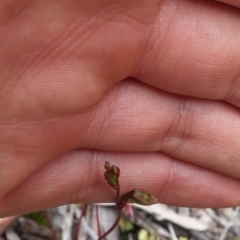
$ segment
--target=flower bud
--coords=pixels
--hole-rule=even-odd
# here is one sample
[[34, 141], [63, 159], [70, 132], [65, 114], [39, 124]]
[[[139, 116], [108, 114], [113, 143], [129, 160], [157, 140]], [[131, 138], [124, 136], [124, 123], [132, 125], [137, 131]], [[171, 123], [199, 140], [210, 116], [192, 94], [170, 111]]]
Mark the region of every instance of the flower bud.
[[119, 178], [120, 174], [120, 170], [117, 166], [113, 165], [111, 168], [111, 172], [117, 177], [115, 178]]
[[149, 205], [157, 203], [157, 199], [150, 193], [144, 190], [136, 189], [134, 189], [126, 193], [122, 196], [120, 202], [123, 204], [127, 204], [128, 200], [129, 201], [139, 204], [144, 205]]
[[119, 189], [119, 185], [118, 180], [111, 172], [106, 171], [104, 174], [105, 178], [110, 186], [111, 186], [115, 189], [117, 189], [115, 190]]
[[134, 189], [133, 192], [133, 196], [132, 200], [136, 203], [144, 205], [148, 205], [155, 204], [158, 202], [157, 200], [151, 193], [144, 190], [136, 189]]
[[111, 167], [110, 163], [106, 161], [104, 166], [107, 171], [111, 171]]

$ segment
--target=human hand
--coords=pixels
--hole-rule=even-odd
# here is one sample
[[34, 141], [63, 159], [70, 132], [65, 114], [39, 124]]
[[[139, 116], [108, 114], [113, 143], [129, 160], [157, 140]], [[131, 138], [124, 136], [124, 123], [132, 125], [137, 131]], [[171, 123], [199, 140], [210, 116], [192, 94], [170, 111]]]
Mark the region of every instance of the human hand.
[[[0, 71], [1, 75], [0, 90], [0, 217], [8, 216], [74, 202], [95, 202], [114, 201], [114, 196], [103, 178], [105, 160], [117, 165], [122, 169], [121, 186], [123, 192], [135, 187], [150, 190], [161, 202], [176, 205], [206, 207], [222, 207], [240, 205], [239, 161], [240, 153], [239, 143], [240, 117], [239, 75], [240, 63], [240, 9], [213, 1], [161, 0], [145, 1], [118, 1], [114, 3], [110, 0], [93, 1], [53, 0], [48, 1], [28, 0], [2, 0], [0, 4]], [[239, 3], [226, 0], [229, 4]]]

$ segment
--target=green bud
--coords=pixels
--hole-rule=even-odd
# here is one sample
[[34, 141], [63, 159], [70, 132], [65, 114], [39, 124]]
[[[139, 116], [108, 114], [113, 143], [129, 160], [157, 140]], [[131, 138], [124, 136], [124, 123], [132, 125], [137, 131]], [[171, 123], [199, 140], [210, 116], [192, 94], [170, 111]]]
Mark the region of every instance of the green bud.
[[121, 198], [120, 202], [123, 206], [124, 204], [126, 205], [128, 201], [130, 201], [138, 204], [145, 205], [149, 205], [157, 203], [157, 199], [150, 193], [144, 190], [136, 189], [134, 189], [124, 194]]
[[117, 190], [119, 188], [118, 179], [110, 172], [106, 171], [104, 174], [105, 178], [110, 186], [111, 186], [115, 189]]
[[119, 178], [120, 174], [120, 170], [117, 166], [113, 165], [111, 168], [111, 172], [117, 177], [115, 178]]
[[132, 200], [136, 203], [144, 205], [148, 205], [155, 204], [158, 202], [157, 200], [151, 193], [144, 190], [136, 189], [134, 189], [133, 192], [133, 196]]

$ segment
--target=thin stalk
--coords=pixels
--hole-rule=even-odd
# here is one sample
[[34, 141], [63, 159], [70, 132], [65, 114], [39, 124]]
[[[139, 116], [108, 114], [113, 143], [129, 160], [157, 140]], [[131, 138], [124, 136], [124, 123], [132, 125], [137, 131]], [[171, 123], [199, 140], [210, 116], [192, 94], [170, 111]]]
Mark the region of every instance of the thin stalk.
[[120, 202], [120, 186], [119, 189], [116, 190], [116, 205], [118, 206]]
[[79, 238], [81, 223], [82, 219], [85, 214], [87, 206], [87, 204], [83, 204], [81, 210], [81, 214], [78, 220], [77, 225], [76, 232], [76, 236], [75, 240], [78, 240]]
[[53, 240], [57, 240], [58, 239], [55, 231], [53, 227], [49, 218], [49, 216], [47, 210], [43, 210], [43, 214], [45, 217], [47, 221], [48, 225], [52, 232], [53, 238]]
[[101, 228], [99, 219], [99, 215], [98, 206], [96, 206], [96, 211], [97, 225], [98, 234], [98, 238], [101, 237], [102, 233], [101, 235]]
[[113, 231], [117, 226], [121, 218], [122, 212], [122, 210], [119, 210], [117, 219], [116, 219], [114, 223], [109, 230], [102, 235], [98, 240], [102, 240], [103, 239]]

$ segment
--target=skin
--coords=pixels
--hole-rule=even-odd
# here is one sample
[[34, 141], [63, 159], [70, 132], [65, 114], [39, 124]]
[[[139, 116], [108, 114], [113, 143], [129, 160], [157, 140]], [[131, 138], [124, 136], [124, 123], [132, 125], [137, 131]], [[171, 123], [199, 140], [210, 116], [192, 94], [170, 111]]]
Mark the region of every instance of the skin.
[[1, 0], [0, 5], [0, 110], [0, 218], [74, 202], [105, 202], [114, 201], [114, 193], [104, 180], [104, 162], [107, 161], [120, 167], [122, 193], [135, 187], [149, 190], [160, 202], [175, 205], [193, 207], [227, 207], [240, 205], [240, 134], [240, 26], [240, 1], [221, 1], [160, 0], [116, 1], [106, 0], [96, 1], [52, 0], [48, 1], [36, 0]]

